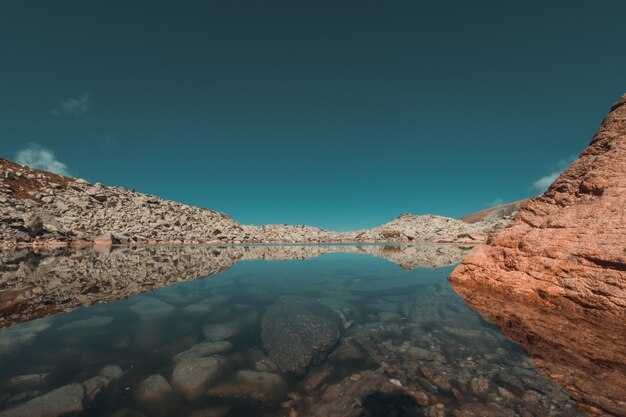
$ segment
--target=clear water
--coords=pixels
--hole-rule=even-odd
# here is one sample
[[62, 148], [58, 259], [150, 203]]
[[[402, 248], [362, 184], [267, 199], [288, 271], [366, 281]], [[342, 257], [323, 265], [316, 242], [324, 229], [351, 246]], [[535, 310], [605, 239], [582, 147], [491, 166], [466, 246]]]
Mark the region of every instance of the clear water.
[[[570, 416], [579, 415], [566, 391], [552, 384], [536, 371], [525, 353], [467, 307], [446, 282], [452, 267], [404, 269], [386, 259], [351, 253], [329, 253], [312, 259], [271, 261], [257, 260], [239, 262], [222, 273], [169, 286], [114, 302], [97, 304], [0, 330], [0, 411], [0, 416], [21, 415], [11, 411], [57, 388], [87, 381], [100, 374], [103, 367], [116, 364], [124, 374], [78, 400], [80, 405], [75, 414], [82, 416], [234, 416], [445, 416], [459, 415]], [[325, 358], [300, 375], [282, 372], [271, 363], [261, 337], [261, 320], [268, 309], [284, 294], [323, 303], [339, 312], [342, 322], [341, 338]], [[218, 324], [233, 330], [225, 337], [233, 346], [218, 354], [227, 365], [192, 398], [184, 398], [173, 379], [176, 355], [206, 341], [204, 327]], [[273, 375], [271, 379], [258, 384], [239, 378], [241, 370]], [[157, 374], [162, 376], [160, 388], [145, 389], [145, 378]], [[39, 415], [53, 415], [59, 398], [43, 399], [50, 402]], [[350, 411], [344, 407], [348, 402], [354, 403]], [[26, 413], [40, 413], [36, 407]]]

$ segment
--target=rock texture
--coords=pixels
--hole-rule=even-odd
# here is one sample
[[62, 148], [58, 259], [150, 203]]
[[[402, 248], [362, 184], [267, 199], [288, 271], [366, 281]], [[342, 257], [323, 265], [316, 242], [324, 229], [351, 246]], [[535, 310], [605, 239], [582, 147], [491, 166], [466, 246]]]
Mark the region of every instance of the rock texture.
[[100, 247], [122, 244], [187, 243], [285, 243], [418, 241], [443, 242], [483, 242], [488, 232], [507, 223], [512, 213], [504, 211], [470, 222], [438, 216], [405, 214], [384, 225], [369, 229], [345, 232], [334, 232], [314, 227], [277, 224], [260, 226], [242, 225], [225, 214], [158, 198], [121, 187], [110, 187], [98, 183], [92, 184], [82, 179], [70, 178], [44, 171], [28, 168], [0, 158], [0, 250], [21, 247], [59, 247], [93, 245]]
[[297, 374], [303, 374], [311, 364], [317, 364], [323, 361], [329, 352], [338, 342], [341, 332], [341, 319], [337, 312], [318, 302], [295, 296], [282, 296], [267, 310], [261, 321], [261, 337], [272, 361], [280, 370]]
[[467, 287], [454, 287], [464, 296], [472, 309], [476, 311], [486, 320], [497, 325], [500, 330], [510, 339], [524, 348], [532, 360], [535, 367], [559, 385], [567, 389], [568, 393], [577, 401], [580, 409], [590, 416], [626, 416], [626, 334], [623, 325], [606, 320], [602, 317], [594, 317], [589, 314], [538, 307], [533, 304], [514, 302], [507, 298], [481, 291], [469, 292]]
[[[535, 308], [558, 312], [565, 317], [595, 318], [616, 331], [623, 332], [626, 315], [626, 94], [613, 106], [589, 145], [580, 156], [551, 186], [544, 194], [523, 204], [516, 217], [508, 227], [492, 236], [486, 245], [475, 248], [452, 273], [450, 280], [456, 291], [480, 311], [486, 311], [480, 300], [485, 294]], [[546, 340], [556, 340], [548, 328], [537, 333]], [[609, 372], [616, 364], [599, 362], [599, 366]], [[580, 400], [593, 402], [592, 398], [581, 393]], [[519, 326], [519, 322], [511, 318], [509, 327]], [[505, 320], [510, 314], [504, 314], [498, 320]], [[600, 410], [609, 410], [600, 404], [596, 404]], [[626, 415], [623, 404], [619, 415]], [[490, 313], [487, 318], [495, 319]]]
[[606, 314], [617, 320], [624, 320], [626, 306], [626, 95], [613, 106], [611, 113], [605, 119], [590, 144], [579, 157], [551, 186], [542, 196], [532, 199], [522, 206], [514, 221], [504, 230], [494, 235], [486, 246], [478, 247], [468, 255], [450, 277], [451, 282], [464, 286], [474, 286], [486, 290], [502, 292], [537, 303], [575, 310], [584, 309], [591, 314]]

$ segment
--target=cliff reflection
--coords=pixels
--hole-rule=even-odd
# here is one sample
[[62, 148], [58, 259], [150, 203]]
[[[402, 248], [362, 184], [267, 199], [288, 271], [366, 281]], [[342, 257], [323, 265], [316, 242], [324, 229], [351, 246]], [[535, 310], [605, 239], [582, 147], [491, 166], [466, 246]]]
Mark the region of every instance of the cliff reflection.
[[584, 412], [592, 416], [626, 416], [626, 332], [624, 326], [624, 314], [620, 321], [605, 317], [590, 309], [574, 311], [561, 310], [555, 311], [536, 305], [531, 305], [509, 299], [501, 294], [490, 293], [481, 288], [463, 286], [457, 283], [451, 283], [453, 288], [468, 304], [472, 309], [480, 314], [485, 320], [494, 324], [510, 339], [524, 348], [537, 368], [556, 383], [566, 388]]

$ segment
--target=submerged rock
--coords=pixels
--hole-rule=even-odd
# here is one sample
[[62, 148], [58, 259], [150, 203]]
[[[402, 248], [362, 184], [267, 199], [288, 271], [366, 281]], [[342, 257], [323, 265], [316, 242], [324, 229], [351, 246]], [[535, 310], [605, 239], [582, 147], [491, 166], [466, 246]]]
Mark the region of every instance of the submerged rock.
[[215, 342], [206, 342], [197, 344], [193, 346], [189, 349], [185, 351], [181, 352], [174, 356], [173, 361], [176, 363], [180, 362], [189, 358], [194, 358], [205, 357], [230, 350], [233, 346], [231, 342], [225, 341], [219, 341]]
[[179, 362], [174, 369], [171, 380], [174, 387], [188, 400], [195, 400], [204, 394], [207, 387], [218, 380], [224, 373], [228, 365], [228, 361], [224, 358], [220, 356], [213, 356], [204, 358], [188, 358]]
[[166, 317], [176, 311], [174, 306], [152, 297], [147, 297], [130, 307], [139, 317], [143, 321], [157, 320]]
[[168, 381], [161, 374], [153, 374], [141, 381], [134, 389], [134, 401], [138, 409], [142, 410], [152, 416], [166, 416], [171, 412], [176, 404], [174, 400], [179, 397], [174, 394], [174, 391]]
[[44, 395], [35, 398], [27, 402], [9, 410], [0, 413], [0, 417], [58, 417], [64, 415], [80, 413], [83, 409], [83, 400], [85, 396], [85, 391], [82, 385], [77, 383], [73, 383], [54, 390]]
[[112, 322], [114, 318], [110, 317], [92, 316], [93, 317], [72, 322], [64, 325], [59, 328], [59, 330], [84, 330], [93, 328], [98, 327], [106, 326]]
[[234, 377], [223, 383], [212, 388], [208, 392], [209, 396], [223, 399], [244, 401], [263, 406], [269, 406], [278, 404], [283, 398], [287, 390], [287, 386], [281, 376], [271, 373], [246, 370], [237, 372]]
[[317, 302], [294, 296], [281, 296], [266, 312], [261, 321], [262, 339], [272, 361], [284, 372], [302, 373], [312, 364], [321, 363], [339, 340], [342, 322], [338, 314], [331, 309]]

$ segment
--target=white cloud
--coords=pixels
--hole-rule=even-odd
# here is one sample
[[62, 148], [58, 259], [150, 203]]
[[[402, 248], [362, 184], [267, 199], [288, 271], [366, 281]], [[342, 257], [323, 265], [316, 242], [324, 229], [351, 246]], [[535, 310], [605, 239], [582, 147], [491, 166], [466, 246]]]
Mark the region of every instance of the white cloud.
[[63, 163], [57, 160], [53, 152], [35, 143], [30, 143], [27, 147], [17, 152], [15, 160], [18, 164], [26, 165], [32, 168], [41, 169], [63, 175], [68, 176], [70, 175], [68, 167]]
[[551, 184], [555, 181], [562, 172], [563, 171], [557, 171], [543, 177], [542, 177], [534, 182], [532, 186], [539, 191], [544, 192], [548, 189]]
[[557, 164], [558, 169], [551, 173], [540, 178], [533, 183], [532, 187], [542, 193], [546, 191], [550, 186], [561, 174], [576, 158], [575, 156], [570, 156], [567, 158], [565, 158], [559, 161]]
[[492, 201], [487, 203], [487, 206], [490, 207], [494, 207], [502, 205], [505, 203], [503, 199], [499, 198], [497, 198]]
[[90, 97], [88, 92], [82, 92], [74, 97], [70, 97], [64, 100], [60, 101], [56, 109], [53, 110], [53, 114], [58, 115], [64, 114], [65, 115], [84, 115], [88, 113], [90, 104], [89, 97]]

